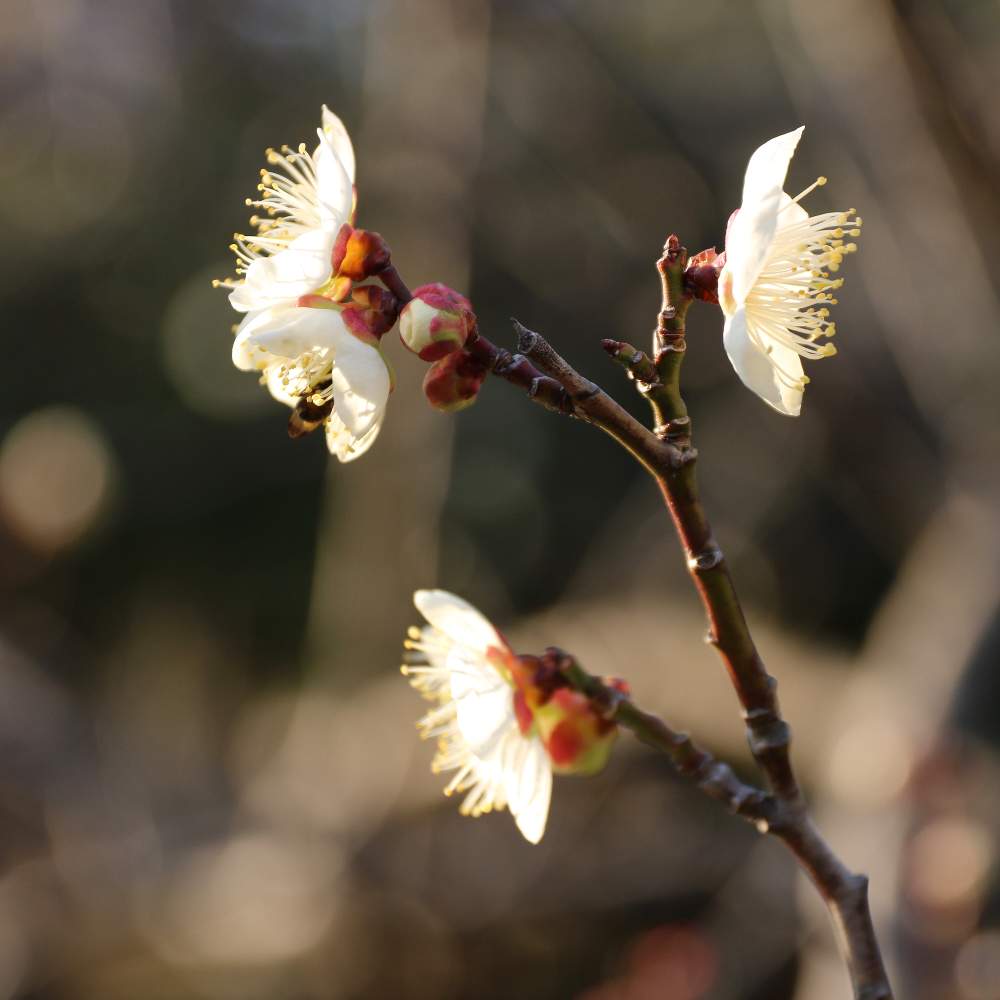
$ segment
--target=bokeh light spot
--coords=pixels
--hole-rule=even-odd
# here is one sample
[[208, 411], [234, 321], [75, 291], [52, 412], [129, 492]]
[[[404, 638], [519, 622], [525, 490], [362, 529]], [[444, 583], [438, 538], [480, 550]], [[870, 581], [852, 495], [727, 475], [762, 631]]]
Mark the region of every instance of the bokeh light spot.
[[958, 954], [955, 965], [955, 976], [962, 1000], [1000, 1000], [1000, 929], [992, 929], [975, 935], [964, 944]]
[[9, 432], [0, 447], [0, 513], [11, 532], [31, 548], [47, 553], [52, 553], [75, 544], [93, 527], [108, 504], [115, 476], [113, 455], [103, 432], [85, 413], [70, 407], [55, 406], [38, 410], [19, 421]]

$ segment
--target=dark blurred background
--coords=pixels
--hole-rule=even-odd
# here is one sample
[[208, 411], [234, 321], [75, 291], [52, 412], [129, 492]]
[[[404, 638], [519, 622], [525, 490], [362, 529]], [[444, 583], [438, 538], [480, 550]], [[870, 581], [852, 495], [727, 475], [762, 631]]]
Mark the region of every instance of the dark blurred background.
[[780, 850], [683, 785], [627, 737], [600, 778], [557, 780], [548, 833], [538, 849], [523, 843], [507, 816], [461, 820], [412, 729], [422, 705], [395, 672], [414, 588], [438, 584], [471, 598], [527, 652], [558, 642], [594, 671], [628, 676], [639, 699], [749, 771], [735, 701], [709, 648], [675, 543], [651, 485], [608, 438], [532, 406], [506, 384], [488, 384], [475, 408], [454, 418], [431, 412], [418, 391], [424, 367], [392, 343], [399, 382], [380, 443], [355, 465], [332, 463], [318, 438], [289, 442], [283, 411], [229, 361], [233, 313], [209, 279], [232, 272], [227, 246], [269, 144], [311, 142], [323, 101], [344, 118], [359, 150], [360, 224], [385, 234], [410, 285], [439, 279], [471, 294], [486, 334], [506, 345], [514, 314], [643, 417], [642, 406], [598, 346], [604, 336], [646, 345], [659, 303], [654, 260], [671, 230], [693, 251], [721, 243], [749, 153], [770, 136], [807, 125], [787, 186], [794, 193], [825, 173], [812, 211], [856, 207], [866, 221], [859, 254], [846, 262], [836, 360], [814, 364], [801, 420], [776, 416], [737, 382], [722, 351], [720, 312], [693, 309], [684, 381], [700, 450], [703, 494], [795, 731], [798, 758], [821, 822], [848, 863], [871, 872], [873, 901], [899, 995], [918, 1000], [1000, 999], [1000, 905], [996, 891], [1000, 602], [1000, 350], [997, 302], [1000, 6], [986, 0], [516, 2], [507, 0], [4, 0], [0, 22], [0, 291], [8, 356], [0, 381], [0, 996], [49, 1000], [353, 1000], [357, 998], [579, 998], [583, 1000], [840, 1000], [850, 991], [823, 911]]

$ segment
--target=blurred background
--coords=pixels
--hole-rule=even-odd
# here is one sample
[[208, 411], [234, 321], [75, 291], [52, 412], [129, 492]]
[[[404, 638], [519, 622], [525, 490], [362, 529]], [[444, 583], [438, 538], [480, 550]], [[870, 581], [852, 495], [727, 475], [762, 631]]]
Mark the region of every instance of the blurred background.
[[424, 368], [388, 337], [399, 379], [381, 441], [353, 466], [330, 461], [318, 436], [290, 443], [283, 410], [229, 362], [233, 313], [209, 279], [231, 273], [230, 232], [243, 228], [265, 146], [312, 140], [323, 101], [344, 117], [359, 151], [360, 224], [384, 233], [409, 284], [441, 280], [471, 294], [487, 336], [509, 346], [514, 314], [644, 418], [640, 402], [598, 346], [604, 336], [646, 345], [659, 304], [654, 262], [668, 231], [694, 251], [721, 244], [749, 153], [768, 137], [807, 124], [787, 185], [794, 194], [822, 172], [831, 182], [808, 199], [812, 211], [857, 207], [866, 225], [840, 297], [838, 359], [815, 365], [801, 420], [778, 417], [738, 384], [722, 352], [718, 311], [693, 309], [685, 376], [706, 503], [796, 735], [796, 756], [822, 825], [846, 861], [871, 874], [873, 903], [898, 993], [914, 1000], [1000, 999], [1000, 896], [998, 892], [1000, 648], [1000, 344], [997, 327], [1000, 5], [983, 0], [517, 2], [500, 0], [4, 0], [0, 22], [1, 294], [8, 359], [0, 384], [0, 996], [49, 1000], [352, 1000], [356, 998], [579, 998], [583, 1000], [840, 1000], [850, 993], [824, 912], [781, 850], [675, 779], [664, 763], [626, 738], [598, 779], [557, 779], [548, 833], [537, 849], [521, 840], [507, 815], [460, 819], [412, 726], [423, 705], [396, 672], [413, 589], [437, 584], [471, 598], [527, 653], [558, 642], [594, 671], [629, 677], [638, 699], [751, 773], [738, 715], [654, 489], [608, 438], [545, 412], [499, 381], [457, 418], [431, 412], [418, 391]]

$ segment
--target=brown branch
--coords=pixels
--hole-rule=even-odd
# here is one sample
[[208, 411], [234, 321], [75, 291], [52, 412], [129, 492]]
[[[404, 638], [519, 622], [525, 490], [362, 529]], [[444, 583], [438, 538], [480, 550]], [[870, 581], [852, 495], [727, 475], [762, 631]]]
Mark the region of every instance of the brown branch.
[[855, 1000], [892, 1000], [892, 994], [882, 962], [868, 903], [868, 878], [850, 871], [834, 854], [815, 826], [802, 800], [788, 801], [741, 780], [727, 764], [696, 744], [686, 733], [675, 731], [660, 718], [637, 707], [628, 696], [583, 669], [572, 655], [553, 647], [546, 651], [569, 686], [588, 696], [606, 718], [628, 729], [644, 744], [667, 755], [679, 774], [704, 793], [726, 805], [731, 812], [752, 823], [760, 833], [774, 835], [786, 845], [818, 890], [830, 913], [848, 964]]
[[[789, 758], [790, 729], [780, 715], [775, 680], [768, 674], [753, 641], [721, 550], [715, 540], [699, 497], [695, 472], [696, 452], [685, 435], [669, 434], [670, 423], [690, 429], [679, 391], [679, 370], [684, 351], [678, 348], [684, 332], [683, 311], [663, 309], [657, 331], [657, 368], [668, 399], [660, 400], [670, 414], [666, 429], [648, 430], [591, 381], [583, 377], [540, 336], [515, 321], [519, 352], [542, 374], [562, 385], [572, 406], [572, 414], [605, 431], [635, 456], [657, 481], [681, 541], [690, 574], [704, 606], [709, 624], [709, 640], [721, 655], [742, 706], [750, 749], [767, 777], [775, 796], [768, 815], [752, 816], [760, 829], [781, 839], [816, 886], [827, 905], [838, 932], [849, 969], [855, 1000], [892, 1000], [867, 902], [867, 879], [847, 869], [822, 838], [808, 814]], [[619, 707], [614, 717], [651, 745], [670, 754], [676, 764], [704, 753], [645, 713]], [[661, 264], [667, 302], [673, 293], [671, 268], [683, 267], [684, 253], [670, 255], [670, 242]], [[664, 326], [675, 346], [665, 349]], [[730, 791], [724, 787], [713, 797], [725, 799]], [[704, 782], [695, 781], [711, 795]]]
[[573, 656], [555, 647], [550, 647], [543, 656], [543, 662], [548, 658], [570, 687], [586, 695], [606, 719], [627, 728], [644, 744], [667, 755], [678, 772], [706, 794], [722, 802], [734, 813], [750, 821], [760, 830], [769, 829], [776, 821], [782, 803], [763, 790], [741, 780], [727, 763], [719, 760], [692, 740], [688, 734], [674, 730], [660, 718], [639, 708], [627, 695], [585, 671]]
[[575, 404], [566, 388], [553, 378], [543, 374], [521, 354], [514, 354], [499, 347], [480, 334], [477, 329], [465, 344], [465, 350], [492, 373], [525, 391], [530, 398], [550, 410], [571, 416], [575, 415]]

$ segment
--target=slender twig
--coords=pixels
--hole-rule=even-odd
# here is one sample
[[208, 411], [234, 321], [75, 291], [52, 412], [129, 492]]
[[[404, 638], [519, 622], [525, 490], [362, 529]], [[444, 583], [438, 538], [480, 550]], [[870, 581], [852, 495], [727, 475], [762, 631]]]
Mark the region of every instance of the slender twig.
[[566, 389], [556, 380], [542, 373], [521, 354], [514, 354], [494, 344], [476, 330], [465, 344], [466, 351], [493, 373], [527, 392], [528, 396], [548, 409], [568, 415], [574, 415], [575, 410], [574, 403]]
[[763, 790], [741, 780], [729, 766], [695, 743], [687, 733], [676, 731], [660, 718], [639, 708], [628, 695], [587, 672], [573, 656], [555, 647], [550, 647], [543, 656], [572, 688], [586, 695], [606, 719], [627, 728], [644, 744], [667, 755], [677, 771], [708, 795], [722, 802], [734, 813], [753, 823], [760, 829], [767, 829], [774, 823], [781, 805], [780, 801]]
[[[874, 931], [867, 896], [868, 879], [847, 869], [825, 842], [809, 816], [789, 758], [790, 729], [781, 716], [776, 694], [776, 682], [767, 672], [753, 642], [731, 578], [700, 501], [694, 472], [697, 453], [684, 436], [650, 432], [596, 385], [578, 373], [540, 336], [515, 321], [519, 351], [542, 373], [560, 383], [574, 406], [571, 414], [600, 428], [617, 440], [642, 463], [657, 482], [681, 540], [689, 570], [709, 620], [709, 640], [719, 651], [743, 708], [750, 748], [768, 779], [780, 808], [756, 820], [758, 828], [781, 839], [823, 896], [839, 934], [851, 978], [855, 1000], [893, 1000]], [[679, 349], [660, 356], [661, 383], [679, 396]], [[633, 718], [661, 750], [672, 742], [668, 736], [660, 740], [647, 716]], [[673, 399], [673, 420], [690, 427], [685, 411]], [[684, 330], [675, 313], [669, 317], [675, 338]]]
[[698, 745], [686, 733], [675, 731], [660, 718], [637, 707], [628, 696], [583, 669], [572, 655], [552, 647], [544, 655], [551, 657], [568, 685], [588, 696], [606, 718], [630, 730], [644, 744], [667, 755], [678, 772], [706, 794], [724, 803], [734, 813], [754, 824], [759, 832], [772, 834], [784, 842], [810, 877], [827, 904], [847, 957], [856, 1000], [891, 1000], [891, 992], [881, 961], [867, 900], [868, 879], [847, 869], [825, 842], [801, 803], [788, 801], [741, 780], [729, 766]]

